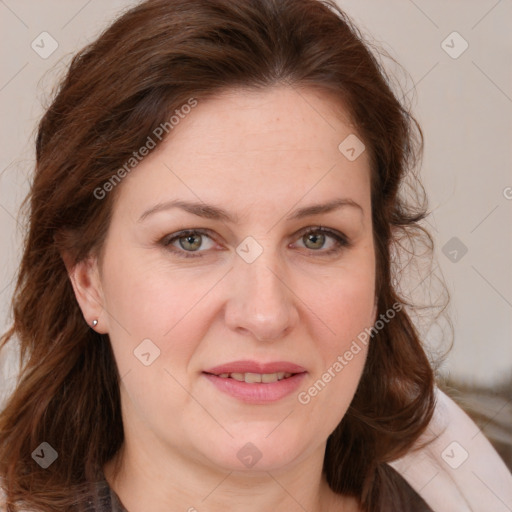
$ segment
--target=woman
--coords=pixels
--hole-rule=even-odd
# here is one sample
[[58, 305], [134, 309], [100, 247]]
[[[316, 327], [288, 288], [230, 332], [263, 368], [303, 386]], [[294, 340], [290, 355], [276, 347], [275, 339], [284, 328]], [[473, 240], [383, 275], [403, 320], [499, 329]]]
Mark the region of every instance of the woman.
[[417, 224], [426, 214], [425, 207], [407, 203], [398, 190], [421, 154], [421, 130], [390, 89], [385, 74], [347, 17], [333, 4], [311, 0], [266, 0], [235, 2], [224, 0], [148, 0], [126, 13], [74, 59], [54, 101], [40, 123], [37, 141], [37, 167], [30, 196], [30, 225], [14, 301], [14, 324], [4, 337], [4, 344], [16, 333], [24, 360], [19, 382], [0, 417], [0, 466], [7, 510], [252, 510], [323, 511], [432, 510], [390, 463], [406, 456], [421, 442], [435, 411], [435, 390], [432, 370], [402, 298], [393, 287], [390, 255], [400, 234], [430, 237]]

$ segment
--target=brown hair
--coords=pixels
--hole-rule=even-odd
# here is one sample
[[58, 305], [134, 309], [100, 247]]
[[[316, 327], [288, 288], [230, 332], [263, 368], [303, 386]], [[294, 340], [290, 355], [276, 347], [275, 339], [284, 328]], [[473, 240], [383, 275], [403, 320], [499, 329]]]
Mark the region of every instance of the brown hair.
[[[44, 510], [72, 510], [82, 484], [95, 480], [100, 469], [123, 444], [118, 373], [108, 336], [96, 333], [85, 323], [60, 254], [66, 251], [75, 264], [91, 254], [100, 254], [119, 185], [100, 201], [94, 194], [146, 141], [149, 134], [168, 119], [170, 114], [193, 97], [200, 100], [232, 87], [264, 88], [277, 84], [315, 88], [332, 95], [345, 105], [371, 156], [371, 195], [376, 255], [376, 289], [379, 313], [386, 311], [397, 301], [412, 307], [393, 287], [390, 254], [399, 233], [425, 237], [431, 250], [432, 238], [418, 223], [426, 216], [425, 204], [409, 204], [399, 191], [406, 177], [412, 177], [423, 148], [421, 128], [391, 90], [390, 79], [356, 27], [332, 1], [310, 0], [148, 0], [125, 13], [96, 40], [74, 56], [68, 72], [39, 126], [36, 145], [36, 169], [29, 196], [29, 226], [12, 306], [14, 323], [2, 339], [2, 346], [15, 334], [20, 341], [22, 366], [17, 385], [0, 416], [0, 470], [11, 511], [23, 506]], [[357, 496], [366, 511], [382, 510], [385, 504], [398, 504], [400, 498], [389, 463], [409, 450], [426, 427], [434, 410], [433, 372], [405, 307], [373, 337], [362, 379], [347, 414], [328, 439], [323, 468], [332, 490]], [[42, 471], [30, 454], [44, 440], [58, 452], [58, 460]]]

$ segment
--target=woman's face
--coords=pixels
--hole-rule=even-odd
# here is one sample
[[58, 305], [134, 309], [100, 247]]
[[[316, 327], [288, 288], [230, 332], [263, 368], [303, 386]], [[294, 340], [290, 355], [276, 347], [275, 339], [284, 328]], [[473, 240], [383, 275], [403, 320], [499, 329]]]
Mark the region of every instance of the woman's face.
[[[324, 448], [326, 439], [342, 419], [354, 395], [365, 362], [367, 346], [353, 340], [375, 321], [375, 263], [371, 216], [369, 159], [354, 137], [354, 128], [335, 114], [332, 100], [315, 92], [282, 86], [263, 91], [231, 91], [198, 104], [173, 127], [170, 137], [148, 155], [122, 180], [114, 209], [97, 283], [102, 308], [97, 331], [108, 332], [121, 376], [121, 395], [126, 439], [138, 439], [144, 450], [157, 456], [167, 453], [200, 463], [232, 470], [285, 468]], [[261, 383], [247, 382], [261, 377], [247, 374], [265, 374]], [[274, 383], [285, 372], [295, 375]]]

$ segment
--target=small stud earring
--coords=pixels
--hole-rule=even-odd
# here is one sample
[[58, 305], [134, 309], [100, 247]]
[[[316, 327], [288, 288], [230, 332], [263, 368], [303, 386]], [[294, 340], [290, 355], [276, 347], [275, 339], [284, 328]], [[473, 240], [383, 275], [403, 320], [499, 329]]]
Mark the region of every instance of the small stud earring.
[[94, 319], [92, 323], [92, 326], [93, 328], [96, 327], [97, 323], [98, 325], [98, 320], [96, 319]]

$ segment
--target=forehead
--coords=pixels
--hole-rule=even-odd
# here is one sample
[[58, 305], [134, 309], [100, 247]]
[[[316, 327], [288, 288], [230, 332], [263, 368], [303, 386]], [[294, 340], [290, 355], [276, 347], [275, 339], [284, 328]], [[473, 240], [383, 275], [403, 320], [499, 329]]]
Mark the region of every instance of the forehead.
[[[327, 145], [338, 142], [339, 137], [356, 131], [350, 120], [346, 109], [330, 95], [315, 90], [285, 86], [277, 86], [261, 90], [249, 89], [235, 89], [225, 91], [213, 98], [199, 102], [198, 106], [180, 122], [179, 129], [173, 131], [171, 138], [181, 145], [185, 143], [187, 147], [194, 147], [199, 154], [211, 153], [219, 153], [223, 150], [235, 153], [245, 152], [249, 158], [251, 152], [325, 150]], [[193, 129], [203, 137], [200, 144], [188, 137]]]
[[123, 195], [128, 196], [132, 207], [152, 201], [165, 200], [186, 196], [192, 199], [216, 203], [227, 201], [242, 204], [274, 200], [286, 204], [297, 201], [307, 193], [312, 201], [329, 193], [346, 196], [356, 195], [360, 201], [369, 189], [369, 165], [365, 150], [356, 160], [350, 161], [339, 149], [340, 144], [349, 137], [358, 136], [348, 114], [333, 98], [317, 91], [282, 86], [263, 90], [230, 90], [204, 101], [198, 100], [197, 106], [181, 117], [168, 136], [155, 151], [146, 157], [129, 176], [123, 186]]

